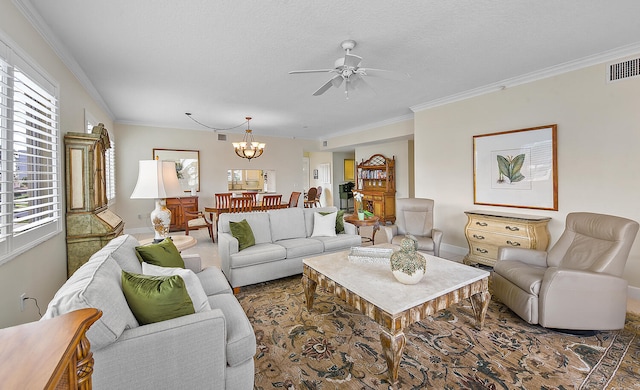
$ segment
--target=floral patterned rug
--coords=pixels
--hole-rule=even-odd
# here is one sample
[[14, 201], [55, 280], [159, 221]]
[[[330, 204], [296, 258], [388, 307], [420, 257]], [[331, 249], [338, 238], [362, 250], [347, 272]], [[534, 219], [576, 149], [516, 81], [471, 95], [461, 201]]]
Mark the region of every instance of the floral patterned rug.
[[258, 349], [255, 359], [255, 389], [474, 389], [531, 389], [548, 390], [583, 389], [640, 389], [640, 317], [628, 314], [625, 330], [600, 332], [592, 336], [579, 336], [561, 333], [527, 324], [499, 302], [491, 300], [482, 332], [475, 329], [471, 304], [464, 301], [406, 329], [407, 341], [399, 371], [399, 382], [393, 386], [388, 383], [386, 367], [379, 338], [379, 325], [344, 302], [318, 287], [313, 309], [307, 312], [300, 276], [244, 287], [237, 297], [253, 325], [257, 339]]

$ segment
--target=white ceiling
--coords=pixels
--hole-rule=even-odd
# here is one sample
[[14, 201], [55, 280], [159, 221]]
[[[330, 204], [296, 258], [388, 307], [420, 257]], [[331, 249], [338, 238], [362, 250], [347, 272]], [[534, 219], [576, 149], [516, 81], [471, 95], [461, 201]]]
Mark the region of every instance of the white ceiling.
[[[88, 78], [116, 122], [206, 130], [183, 114], [190, 111], [198, 121], [217, 128], [228, 128], [243, 123], [245, 116], [252, 116], [253, 133], [275, 136], [320, 139], [411, 116], [413, 108], [488, 86], [496, 86], [509, 80], [599, 55], [640, 51], [640, 0], [508, 1], [482, 0], [457, 1], [413, 0], [404, 1], [366, 0], [347, 1], [261, 0], [135, 0], [22, 0], [17, 2], [49, 38], [52, 44], [80, 79]], [[335, 60], [345, 54], [339, 44], [347, 38], [358, 42], [352, 53], [363, 57], [362, 66], [406, 72], [411, 78], [401, 82], [375, 78], [366, 79], [376, 92], [374, 97], [352, 93], [347, 101], [342, 90], [333, 88], [317, 98], [311, 94], [332, 76], [328, 74], [288, 75], [289, 70], [331, 68]], [[233, 130], [242, 134], [244, 126]]]

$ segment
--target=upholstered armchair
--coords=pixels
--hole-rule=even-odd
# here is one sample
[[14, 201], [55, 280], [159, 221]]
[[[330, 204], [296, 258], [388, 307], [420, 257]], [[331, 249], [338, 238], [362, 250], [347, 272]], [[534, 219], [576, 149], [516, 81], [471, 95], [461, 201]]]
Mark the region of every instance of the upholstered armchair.
[[418, 198], [400, 198], [396, 200], [396, 220], [394, 225], [384, 226], [381, 229], [388, 243], [400, 245], [400, 242], [405, 235], [410, 234], [416, 238], [418, 243], [418, 250], [430, 253], [435, 256], [439, 256], [440, 246], [443, 232], [433, 227], [433, 218], [434, 202], [432, 199]]
[[624, 218], [599, 214], [580, 212], [567, 215], [565, 230], [555, 245], [547, 252], [529, 249], [500, 247], [492, 278], [492, 294], [527, 322], [549, 328], [584, 331], [623, 329], [626, 314], [627, 292], [627, 282], [622, 276], [629, 253], [639, 227], [637, 222]]

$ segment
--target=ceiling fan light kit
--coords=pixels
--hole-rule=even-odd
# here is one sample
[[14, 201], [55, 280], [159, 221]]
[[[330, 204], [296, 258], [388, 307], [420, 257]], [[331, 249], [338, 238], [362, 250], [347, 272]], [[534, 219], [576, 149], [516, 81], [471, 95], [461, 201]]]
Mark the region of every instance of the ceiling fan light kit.
[[255, 141], [253, 137], [252, 131], [250, 128], [249, 123], [252, 118], [250, 117], [246, 117], [247, 123], [247, 129], [245, 130], [245, 134], [241, 142], [232, 142], [235, 152], [239, 157], [248, 159], [250, 161], [251, 159], [260, 157], [263, 153], [266, 144]]
[[345, 52], [345, 56], [335, 60], [333, 69], [319, 69], [290, 71], [289, 74], [318, 73], [334, 73], [336, 74], [313, 93], [314, 96], [320, 96], [332, 87], [339, 88], [344, 83], [344, 91], [348, 100], [350, 90], [360, 90], [368, 94], [374, 94], [373, 89], [364, 81], [364, 76], [382, 77], [400, 80], [408, 78], [408, 75], [401, 73], [387, 70], [359, 67], [362, 61], [362, 57], [352, 54], [351, 51], [357, 44], [354, 40], [344, 40], [340, 45]]

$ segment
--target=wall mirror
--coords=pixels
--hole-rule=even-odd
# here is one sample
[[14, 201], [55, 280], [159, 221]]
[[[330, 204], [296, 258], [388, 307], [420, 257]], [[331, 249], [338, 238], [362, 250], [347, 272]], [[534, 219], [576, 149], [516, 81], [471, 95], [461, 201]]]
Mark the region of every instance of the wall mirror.
[[200, 191], [199, 179], [200, 175], [199, 168], [199, 150], [154, 149], [153, 150], [153, 158], [163, 161], [174, 161], [176, 164], [176, 170], [182, 190], [186, 192], [190, 192], [193, 190]]
[[228, 172], [228, 190], [231, 192], [251, 191], [262, 192], [276, 192], [276, 172], [273, 170], [254, 170], [230, 169]]

